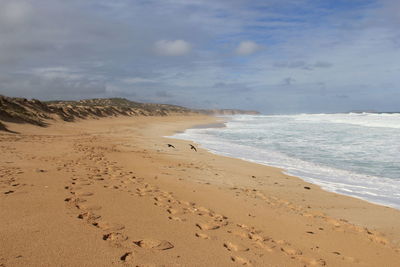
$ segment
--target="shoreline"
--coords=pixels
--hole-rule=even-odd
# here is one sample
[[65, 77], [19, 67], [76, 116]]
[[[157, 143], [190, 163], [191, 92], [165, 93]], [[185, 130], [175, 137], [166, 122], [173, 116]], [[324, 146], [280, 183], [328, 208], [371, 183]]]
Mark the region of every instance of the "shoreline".
[[[182, 130], [176, 132], [170, 136], [164, 136], [167, 138], [192, 142], [198, 145], [200, 149], [202, 149], [207, 152], [219, 157], [224, 157], [232, 159], [246, 162], [262, 166], [269, 168], [275, 169], [280, 172], [285, 176], [300, 180], [306, 184], [310, 184], [314, 186], [327, 193], [338, 195], [338, 196], [352, 199], [364, 202], [368, 205], [376, 206], [387, 209], [392, 209], [396, 211], [396, 212], [400, 212], [400, 210], [394, 207], [389, 205], [370, 201], [366, 199], [348, 194], [340, 193], [330, 190], [323, 188], [323, 186], [317, 183], [312, 182], [307, 180], [309, 178], [305, 178], [291, 174], [285, 168], [277, 166], [270, 165], [266, 163], [257, 162], [256, 160], [247, 159], [245, 158], [241, 158], [223, 154], [222, 152], [214, 151], [208, 148], [202, 147], [201, 143], [195, 142], [197, 141], [181, 138], [175, 137], [176, 134], [183, 133], [187, 130], [192, 129], [217, 128], [223, 128], [221, 127], [211, 127], [215, 124], [202, 124], [190, 127], [182, 131]], [[227, 120], [222, 124], [226, 124]], [[398, 241], [400, 245], [400, 238]], [[220, 125], [217, 122], [216, 125]], [[226, 128], [226, 125], [222, 126]]]
[[[330, 187], [338, 185], [334, 182], [327, 181], [318, 179], [319, 178], [310, 176], [311, 170], [309, 175], [304, 174], [304, 175], [294, 173], [287, 168], [273, 163], [265, 162], [255, 159], [247, 158], [230, 154], [230, 153], [219, 151], [217, 149], [208, 147], [197, 141], [189, 136], [184, 138], [178, 135], [186, 132], [186, 130], [195, 129], [218, 128], [223, 128], [221, 127], [212, 127], [215, 125], [211, 124], [207, 127], [209, 125], [202, 125], [189, 128], [184, 131], [180, 131], [169, 137], [171, 138], [175, 138], [179, 140], [183, 140], [195, 142], [207, 151], [216, 155], [239, 159], [256, 164], [264, 165], [265, 166], [279, 169], [286, 175], [296, 177], [300, 179], [305, 182], [315, 185], [319, 187], [323, 190], [332, 193], [338, 194], [338, 195], [350, 197], [365, 201], [371, 204], [394, 209], [400, 211], [400, 207], [394, 203], [386, 202], [382, 200], [376, 200], [367, 198], [364, 196], [359, 196], [357, 192], [349, 193], [337, 191], [336, 189]], [[367, 175], [365, 174], [360, 174], [356, 173], [356, 175]], [[230, 121], [226, 121], [224, 127], [226, 127], [226, 123]], [[382, 177], [372, 177], [375, 178], [380, 178]], [[388, 179], [390, 178], [381, 178], [383, 179]]]
[[[397, 210], [376, 205], [357, 199], [325, 191], [296, 177], [285, 175], [280, 169], [214, 154], [201, 148], [196, 152], [189, 149], [190, 142], [162, 137], [201, 124], [215, 123], [216, 117], [194, 116], [166, 117], [123, 117], [54, 124], [45, 129], [24, 125], [12, 125], [11, 129], [24, 133], [20, 135], [0, 134], [2, 148], [6, 151], [1, 157], [3, 165], [1, 192], [15, 191], [0, 196], [0, 217], [7, 218], [0, 223], [0, 241], [8, 246], [0, 254], [0, 262], [8, 266], [22, 266], [29, 262], [31, 266], [66, 264], [61, 257], [67, 257], [69, 265], [79, 264], [88, 266], [164, 264], [169, 265], [179, 264], [195, 266], [265, 265], [294, 266], [312, 265], [345, 266], [398, 266], [400, 262], [400, 230], [397, 224], [400, 214]], [[63, 224], [63, 231], [58, 230], [57, 224]], [[37, 230], [45, 235], [38, 239]], [[169, 142], [176, 148], [167, 148]], [[54, 227], [49, 228], [49, 219]], [[49, 203], [43, 207], [38, 203]]]

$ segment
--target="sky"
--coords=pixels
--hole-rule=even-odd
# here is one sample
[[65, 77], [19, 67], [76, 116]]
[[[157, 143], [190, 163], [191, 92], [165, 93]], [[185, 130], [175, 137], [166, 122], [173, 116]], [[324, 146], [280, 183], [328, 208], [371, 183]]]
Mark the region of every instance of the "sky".
[[194, 108], [233, 108], [257, 110], [267, 114], [343, 112], [358, 110], [400, 111], [400, 1], [393, 0], [114, 0], [0, 0], [0, 94], [44, 100], [67, 99], [71, 100], [104, 97], [123, 97], [134, 101], [176, 104]]

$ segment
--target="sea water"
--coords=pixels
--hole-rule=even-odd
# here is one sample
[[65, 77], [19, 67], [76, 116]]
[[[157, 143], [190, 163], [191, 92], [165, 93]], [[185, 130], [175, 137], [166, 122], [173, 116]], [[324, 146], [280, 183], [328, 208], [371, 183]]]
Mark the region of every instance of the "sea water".
[[325, 190], [360, 198], [375, 203], [400, 209], [400, 114], [348, 113], [350, 114], [310, 114], [288, 115], [240, 115], [230, 116], [224, 128], [203, 128], [189, 129], [182, 133], [176, 134], [174, 138], [189, 140], [196, 142], [204, 148], [214, 153], [272, 166], [283, 168], [286, 173], [299, 177], [309, 182], [319, 185]]

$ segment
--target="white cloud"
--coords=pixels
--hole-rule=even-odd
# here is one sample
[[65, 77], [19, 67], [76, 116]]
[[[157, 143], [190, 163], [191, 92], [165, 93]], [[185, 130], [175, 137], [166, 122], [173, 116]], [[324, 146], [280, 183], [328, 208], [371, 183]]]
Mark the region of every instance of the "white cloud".
[[156, 52], [161, 55], [168, 56], [179, 56], [184, 55], [190, 52], [191, 50], [191, 44], [183, 40], [176, 40], [172, 41], [168, 40], [160, 40], [155, 43], [154, 47]]
[[77, 71], [79, 70], [72, 70], [66, 67], [58, 66], [60, 67], [54, 67], [36, 68], [31, 71], [31, 75], [32, 74], [43, 79], [52, 80], [56, 79], [60, 79], [69, 80], [69, 81], [82, 79], [85, 76]]
[[262, 46], [261, 46], [256, 43], [252, 41], [242, 41], [235, 50], [236, 54], [241, 55], [249, 55], [261, 50]]

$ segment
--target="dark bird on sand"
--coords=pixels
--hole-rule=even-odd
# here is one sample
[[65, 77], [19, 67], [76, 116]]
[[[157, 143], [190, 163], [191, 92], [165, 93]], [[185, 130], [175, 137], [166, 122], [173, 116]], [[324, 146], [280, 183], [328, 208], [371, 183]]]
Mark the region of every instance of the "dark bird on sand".
[[169, 148], [170, 147], [174, 148], [176, 147], [171, 144], [167, 144]]
[[195, 148], [194, 146], [190, 144], [191, 149], [195, 150], [197, 152], [196, 146]]

